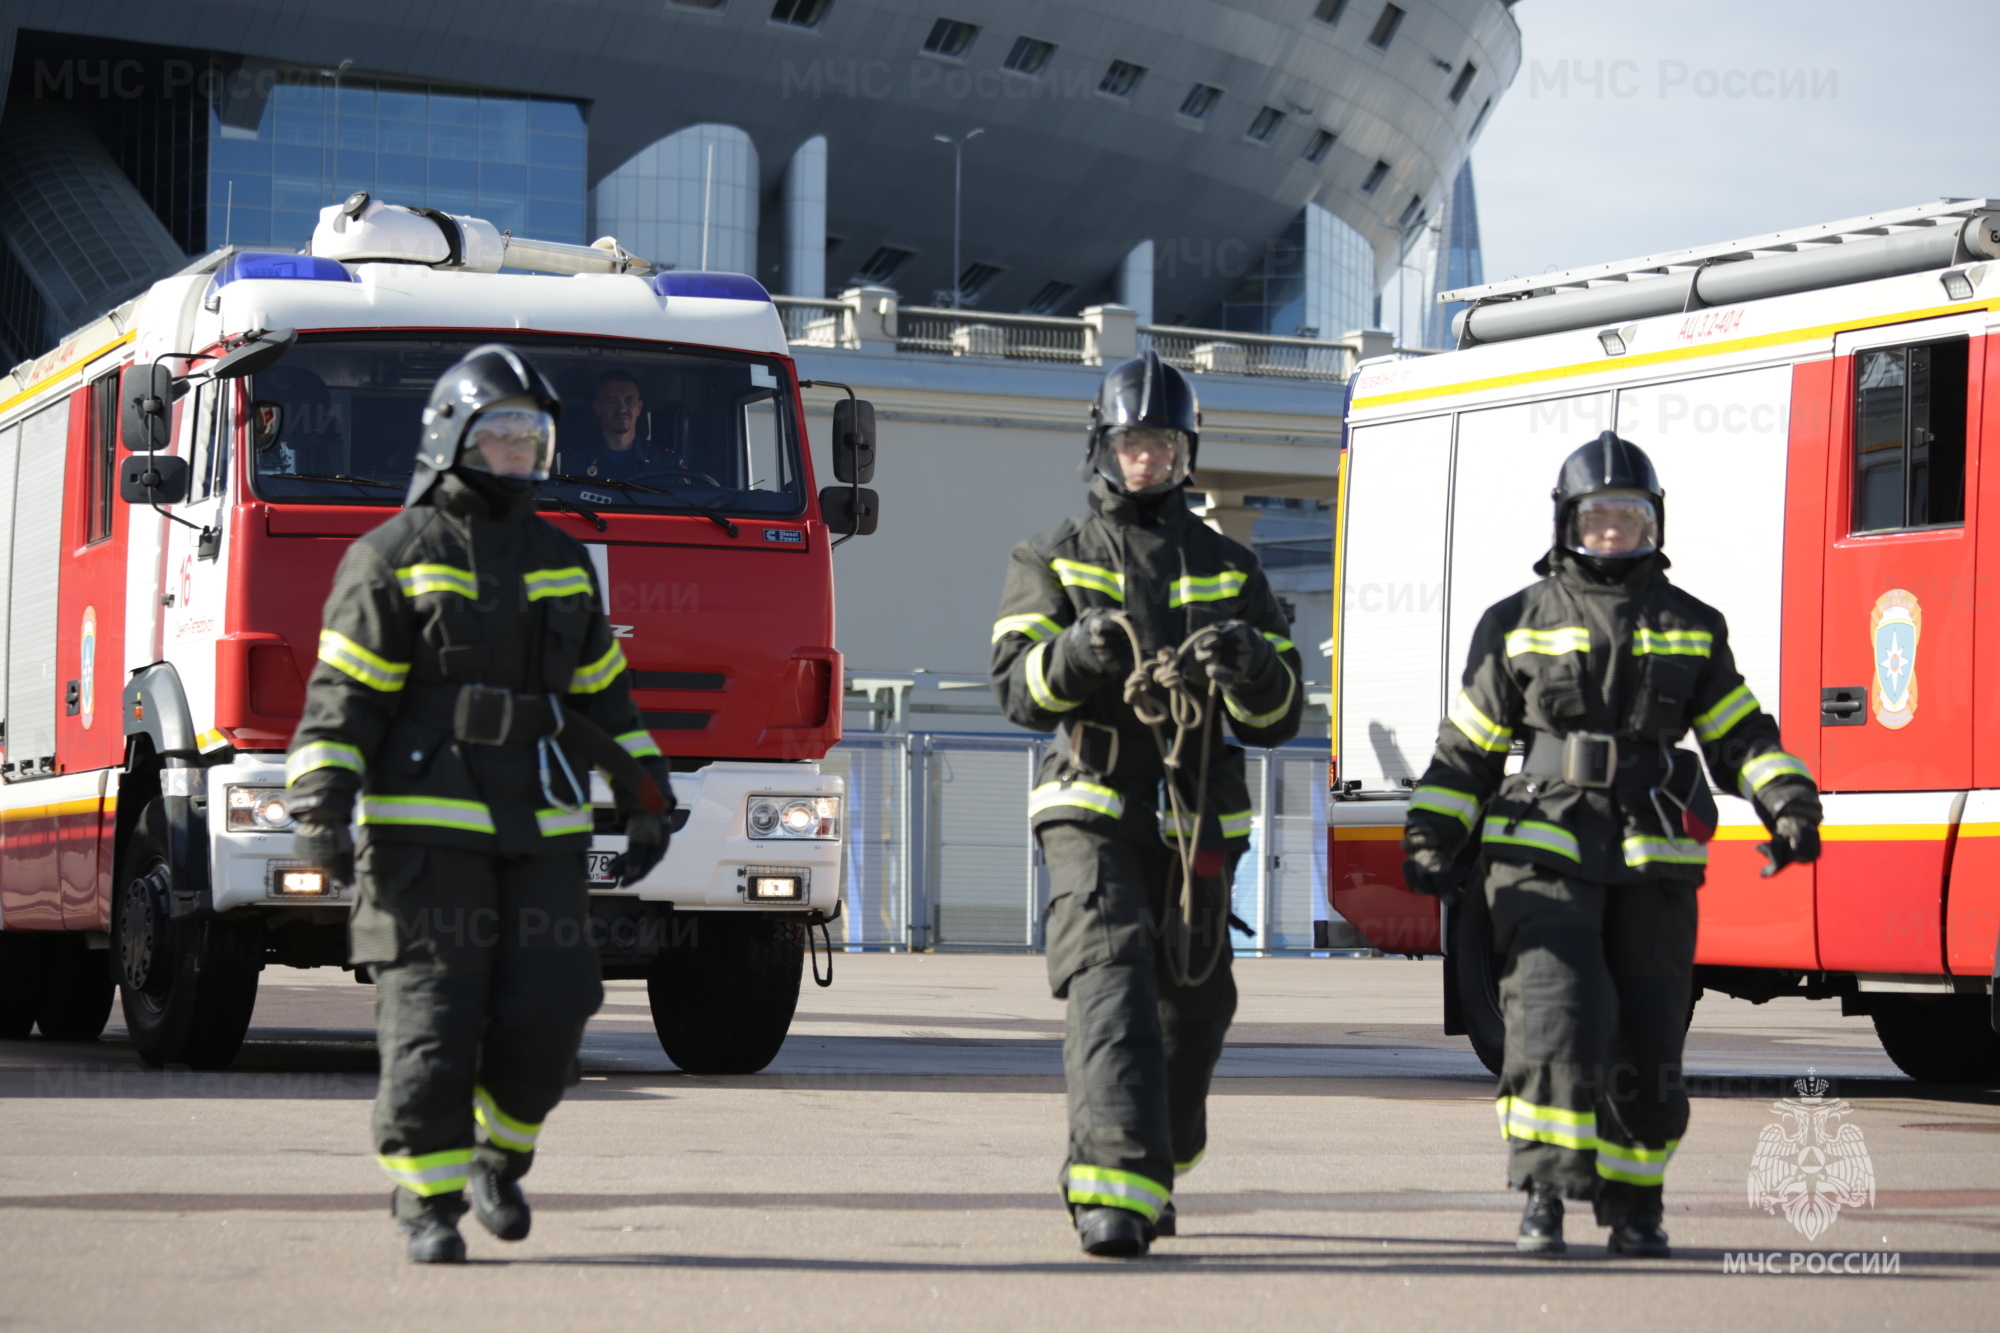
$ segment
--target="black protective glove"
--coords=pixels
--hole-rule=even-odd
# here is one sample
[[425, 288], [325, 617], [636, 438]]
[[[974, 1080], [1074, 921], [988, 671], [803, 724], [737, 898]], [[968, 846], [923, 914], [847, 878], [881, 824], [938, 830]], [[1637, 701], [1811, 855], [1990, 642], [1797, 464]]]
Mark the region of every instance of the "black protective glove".
[[347, 819], [338, 817], [333, 811], [313, 811], [299, 814], [293, 849], [294, 856], [323, 872], [335, 883], [352, 884], [355, 879], [355, 846]]
[[1258, 689], [1268, 683], [1279, 664], [1275, 646], [1251, 625], [1241, 621], [1227, 621], [1217, 626], [1214, 633], [1197, 644], [1193, 655], [1208, 679], [1225, 690]]
[[1452, 903], [1459, 897], [1464, 878], [1453, 864], [1454, 857], [1445, 850], [1443, 840], [1433, 829], [1423, 823], [1406, 823], [1403, 839], [1405, 858], [1403, 872], [1406, 885], [1411, 891]]
[[1761, 873], [1767, 878], [1791, 863], [1808, 864], [1817, 860], [1821, 851], [1819, 825], [1822, 819], [1822, 810], [1818, 801], [1808, 798], [1788, 802], [1774, 820], [1772, 841], [1760, 847], [1770, 861]]
[[606, 870], [621, 887], [628, 887], [641, 879], [660, 863], [666, 853], [670, 839], [664, 814], [643, 810], [632, 810], [625, 816], [625, 832], [628, 842], [627, 849], [612, 860]]
[[1065, 675], [1105, 679], [1126, 677], [1134, 666], [1130, 638], [1108, 608], [1089, 608], [1055, 640], [1054, 650], [1060, 654]]

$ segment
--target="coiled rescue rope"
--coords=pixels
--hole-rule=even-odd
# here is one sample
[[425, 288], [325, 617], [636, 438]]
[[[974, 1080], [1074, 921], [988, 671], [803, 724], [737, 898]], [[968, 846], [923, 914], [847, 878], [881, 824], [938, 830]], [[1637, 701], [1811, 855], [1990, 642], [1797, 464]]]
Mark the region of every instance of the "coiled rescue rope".
[[[1152, 733], [1167, 773], [1166, 789], [1175, 831], [1176, 874], [1170, 878], [1168, 901], [1160, 925], [1160, 940], [1170, 981], [1180, 987], [1198, 987], [1210, 978], [1230, 938], [1227, 904], [1219, 906], [1209, 952], [1197, 971], [1194, 944], [1197, 872], [1202, 814], [1207, 805], [1207, 788], [1219, 686], [1211, 679], [1201, 694], [1190, 688], [1187, 679], [1202, 677], [1196, 654], [1218, 634], [1215, 626], [1195, 630], [1176, 648], [1161, 648], [1148, 658], [1135, 625], [1121, 610], [1108, 617], [1123, 630], [1131, 644], [1134, 667], [1123, 684], [1123, 701]], [[1190, 736], [1200, 735], [1199, 767], [1192, 813], [1187, 808], [1178, 776]], [[1164, 730], [1171, 723], [1175, 733], [1170, 744]]]

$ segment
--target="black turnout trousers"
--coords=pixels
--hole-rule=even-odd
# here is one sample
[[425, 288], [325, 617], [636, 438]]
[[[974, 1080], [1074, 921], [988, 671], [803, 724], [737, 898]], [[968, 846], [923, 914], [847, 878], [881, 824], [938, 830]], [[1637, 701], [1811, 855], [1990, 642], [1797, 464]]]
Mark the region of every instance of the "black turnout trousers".
[[1176, 987], [1167, 972], [1158, 926], [1166, 907], [1173, 856], [1150, 821], [1127, 817], [1112, 833], [1069, 823], [1045, 824], [1038, 833], [1052, 882], [1046, 920], [1046, 955], [1053, 994], [1067, 1000], [1064, 1055], [1070, 1131], [1063, 1192], [1070, 1207], [1117, 1205], [1154, 1220], [1170, 1198], [1175, 1175], [1192, 1169], [1206, 1147], [1205, 1098], [1236, 1004], [1228, 936], [1227, 879], [1209, 882], [1215, 901], [1198, 904], [1193, 953], [1197, 968], [1221, 933], [1222, 951], [1213, 972], [1197, 987]]
[[394, 1205], [399, 1217], [434, 1208], [463, 1211], [462, 1191], [474, 1156], [508, 1180], [527, 1173], [542, 1124], [574, 1078], [583, 1028], [604, 997], [598, 958], [591, 935], [582, 855], [512, 856], [376, 841], [362, 850], [360, 896], [351, 928], [353, 962], [369, 964], [374, 974], [381, 1075], [373, 1122], [380, 1163], [398, 1183]]
[[1570, 1198], [1596, 1198], [1600, 1220], [1608, 1223], [1629, 1212], [1657, 1212], [1664, 1172], [1688, 1122], [1689, 1106], [1682, 1076], [1682, 1055], [1690, 1010], [1697, 916], [1696, 886], [1682, 879], [1608, 884], [1566, 876], [1542, 866], [1491, 859], [1484, 874], [1496, 948], [1506, 960], [1499, 988], [1507, 1036], [1497, 1109], [1510, 1144], [1510, 1186], [1554, 1185]]

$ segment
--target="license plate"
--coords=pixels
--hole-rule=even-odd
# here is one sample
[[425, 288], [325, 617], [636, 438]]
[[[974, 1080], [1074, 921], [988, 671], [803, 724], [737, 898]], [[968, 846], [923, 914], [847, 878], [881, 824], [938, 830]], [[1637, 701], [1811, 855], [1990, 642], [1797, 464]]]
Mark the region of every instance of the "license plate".
[[613, 851], [604, 851], [592, 850], [586, 852], [587, 882], [594, 885], [615, 885], [615, 878], [610, 872], [611, 862], [620, 854]]

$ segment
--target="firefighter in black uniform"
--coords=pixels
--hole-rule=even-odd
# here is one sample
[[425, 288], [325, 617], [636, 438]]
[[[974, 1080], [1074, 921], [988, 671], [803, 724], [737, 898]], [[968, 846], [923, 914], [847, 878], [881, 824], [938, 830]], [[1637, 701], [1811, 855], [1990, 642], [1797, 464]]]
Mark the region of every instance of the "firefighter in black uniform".
[[[547, 473], [560, 402], [540, 374], [510, 347], [478, 348], [445, 373], [430, 396], [413, 484], [403, 512], [356, 542], [343, 557], [328, 601], [306, 708], [286, 765], [298, 854], [342, 882], [360, 881], [350, 928], [350, 961], [372, 970], [382, 1074], [373, 1122], [379, 1163], [395, 1182], [391, 1205], [414, 1262], [463, 1262], [466, 1247], [456, 1227], [469, 1183], [476, 1217], [503, 1241], [526, 1237], [531, 1215], [518, 1181], [528, 1171], [542, 1124], [572, 1078], [584, 1024], [603, 999], [581, 856], [593, 837], [588, 775], [594, 766], [612, 776], [629, 845], [613, 869], [628, 884], [656, 865], [666, 848], [666, 768], [630, 702], [623, 655], [600, 609], [599, 592], [586, 549], [534, 515], [532, 483]], [[361, 832], [359, 858], [348, 826], [357, 813]]]
[[[1497, 1107], [1510, 1150], [1510, 1184], [1528, 1194], [1517, 1246], [1528, 1254], [1562, 1253], [1563, 1199], [1592, 1199], [1614, 1254], [1664, 1257], [1670, 1250], [1661, 1224], [1663, 1174], [1689, 1119], [1680, 1065], [1692, 997], [1697, 897], [1718, 812], [1698, 757], [1676, 746], [1691, 728], [1716, 784], [1749, 800], [1771, 833], [1768, 870], [1818, 857], [1821, 807], [1807, 766], [1781, 749], [1778, 725], [1761, 708], [1734, 665], [1723, 615], [1667, 581], [1662, 490], [1643, 450], [1608, 431], [1566, 459], [1555, 492], [1555, 546], [1534, 568], [1545, 578], [1489, 608], [1474, 633], [1461, 689], [1449, 707], [1432, 762], [1412, 796], [1404, 837], [1409, 887], [1451, 900], [1475, 838], [1496, 948], [1506, 959], [1500, 990], [1507, 1037]], [[1502, 776], [1515, 744], [1526, 747], [1522, 771]]]
[[[1093, 409], [1087, 456], [1090, 511], [1014, 548], [994, 634], [992, 684], [1007, 715], [1021, 726], [1058, 735], [1040, 767], [1029, 810], [1051, 877], [1045, 949], [1053, 993], [1068, 1000], [1065, 1063], [1071, 1133], [1062, 1189], [1086, 1252], [1103, 1256], [1142, 1256], [1157, 1235], [1173, 1235], [1172, 1185], [1205, 1150], [1205, 1094], [1236, 1004], [1229, 952], [1229, 880], [1252, 823], [1243, 752], [1222, 736], [1222, 720], [1247, 745], [1276, 746], [1295, 735], [1301, 714], [1300, 661], [1285, 618], [1251, 551], [1205, 526], [1188, 508], [1183, 491], [1195, 462], [1200, 416], [1187, 378], [1150, 352], [1109, 372]], [[1159, 738], [1181, 737], [1181, 760], [1170, 776], [1148, 716], [1162, 718], [1175, 692], [1158, 680], [1128, 703], [1133, 667], [1172, 649], [1163, 677], [1178, 688], [1183, 708], [1205, 698], [1202, 720], [1186, 731], [1162, 721]]]

